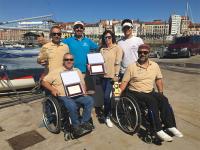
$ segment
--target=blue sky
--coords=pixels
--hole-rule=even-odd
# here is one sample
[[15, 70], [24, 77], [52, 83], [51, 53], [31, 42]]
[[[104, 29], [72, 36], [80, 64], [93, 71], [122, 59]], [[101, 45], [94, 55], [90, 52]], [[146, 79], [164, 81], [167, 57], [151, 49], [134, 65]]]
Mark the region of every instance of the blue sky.
[[[6, 21], [30, 17], [45, 15], [53, 13], [55, 21], [60, 21], [64, 22], [81, 20], [85, 22], [91, 22], [89, 23], [95, 22], [100, 20], [98, 19], [122, 19], [127, 18], [138, 19], [144, 21], [151, 21], [157, 19], [168, 20], [169, 16], [173, 13], [181, 15], [185, 15], [186, 5], [186, 0], [109, 0], [50, 0], [0, 0], [0, 21]], [[188, 0], [192, 11], [193, 21], [200, 23], [200, 0]]]

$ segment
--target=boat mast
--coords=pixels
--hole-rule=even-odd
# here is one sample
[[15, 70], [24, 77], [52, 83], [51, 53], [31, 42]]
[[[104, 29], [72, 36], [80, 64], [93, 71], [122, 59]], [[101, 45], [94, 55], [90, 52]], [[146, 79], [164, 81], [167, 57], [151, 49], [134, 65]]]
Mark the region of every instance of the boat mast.
[[186, 6], [186, 10], [185, 14], [186, 18], [186, 24], [187, 30], [186, 31], [186, 35], [188, 35], [188, 33], [189, 27], [188, 29], [189, 23], [188, 25], [189, 20], [188, 9], [189, 7], [188, 0], [187, 1]]
[[189, 31], [188, 33], [189, 29], [189, 26], [188, 28], [189, 24], [189, 19], [190, 21], [189, 16], [190, 16], [192, 24], [193, 24], [193, 25], [195, 29], [195, 24], [193, 18], [191, 6], [189, 4], [189, 0], [187, 0], [186, 11], [185, 15], [186, 17], [187, 33], [188, 35]]

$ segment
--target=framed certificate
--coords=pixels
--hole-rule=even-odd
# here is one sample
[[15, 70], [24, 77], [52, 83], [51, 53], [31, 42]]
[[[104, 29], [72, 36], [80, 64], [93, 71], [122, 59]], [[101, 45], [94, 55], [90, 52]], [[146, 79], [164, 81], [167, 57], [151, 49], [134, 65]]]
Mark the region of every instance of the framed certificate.
[[104, 74], [105, 74], [104, 64], [91, 64], [90, 67], [90, 75]]
[[104, 64], [104, 60], [102, 54], [100, 53], [89, 53], [91, 54], [87, 54], [88, 60], [88, 62], [90, 66], [89, 71], [91, 76], [92, 75], [105, 74]]
[[81, 81], [79, 76], [77, 72], [78, 71], [66, 71], [61, 73], [61, 77], [64, 87], [65, 91], [67, 96], [72, 97], [73, 97], [85, 94], [83, 92], [83, 90], [81, 85]]
[[81, 86], [80, 83], [76, 83], [78, 84], [66, 85], [65, 88], [68, 96], [71, 97], [82, 95], [83, 95], [83, 91]]

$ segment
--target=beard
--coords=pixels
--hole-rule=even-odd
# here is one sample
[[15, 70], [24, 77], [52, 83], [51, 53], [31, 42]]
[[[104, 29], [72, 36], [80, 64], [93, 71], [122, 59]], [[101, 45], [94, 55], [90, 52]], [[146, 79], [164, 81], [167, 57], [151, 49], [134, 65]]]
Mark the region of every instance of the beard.
[[148, 56], [140, 56], [138, 60], [139, 64], [143, 64], [147, 62], [148, 60]]

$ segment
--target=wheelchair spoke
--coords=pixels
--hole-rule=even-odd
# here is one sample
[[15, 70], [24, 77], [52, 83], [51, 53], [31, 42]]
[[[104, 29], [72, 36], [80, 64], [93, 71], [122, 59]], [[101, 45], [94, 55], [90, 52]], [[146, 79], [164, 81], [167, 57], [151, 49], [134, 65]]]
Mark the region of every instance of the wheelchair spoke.
[[138, 117], [139, 117], [138, 114], [137, 109], [134, 103], [127, 97], [121, 97], [120, 101], [117, 104], [116, 108], [116, 112], [117, 118], [119, 125], [125, 132], [132, 133], [136, 130], [137, 127], [138, 129], [138, 125], [140, 125]]
[[[125, 116], [127, 116], [125, 117], [127, 121], [127, 128], [129, 128], [129, 127], [132, 129], [133, 129], [134, 127], [133, 127], [133, 123], [134, 121], [131, 120], [133, 119], [133, 116], [130, 114], [130, 111], [132, 111], [132, 109], [131, 107], [130, 104], [126, 104], [126, 103], [124, 104], [124, 101], [122, 101], [123, 105], [125, 106]], [[136, 117], [134, 116], [134, 117]], [[128, 102], [128, 101], [127, 101]], [[126, 106], [125, 105], [126, 105]]]
[[59, 111], [58, 108], [58, 103], [53, 99], [51, 99], [47, 98], [43, 104], [43, 121], [46, 127], [50, 132], [57, 133], [60, 131], [59, 115], [58, 112]]

